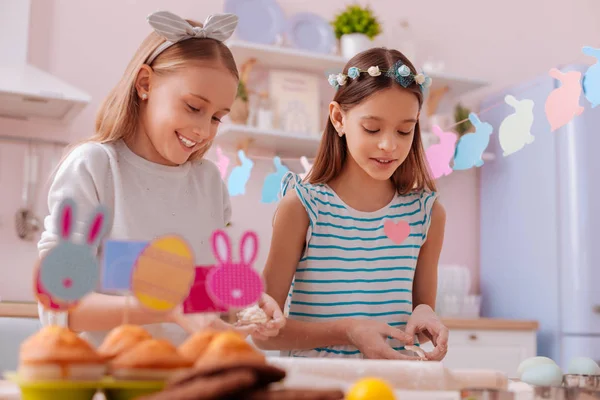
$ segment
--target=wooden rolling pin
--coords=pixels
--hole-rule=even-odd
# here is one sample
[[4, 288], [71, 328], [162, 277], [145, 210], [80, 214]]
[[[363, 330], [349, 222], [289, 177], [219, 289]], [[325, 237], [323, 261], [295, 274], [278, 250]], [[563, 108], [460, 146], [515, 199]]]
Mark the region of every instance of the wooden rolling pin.
[[507, 375], [499, 371], [486, 369], [456, 369], [447, 371], [450, 377], [448, 383], [457, 385], [456, 390], [471, 388], [507, 390], [508, 390], [509, 380]]
[[412, 390], [459, 390], [465, 388], [477, 388], [506, 390], [508, 386], [508, 379], [505, 374], [494, 370], [474, 370], [470, 369], [456, 370], [447, 370], [441, 362], [425, 361], [368, 360], [360, 359], [301, 358], [277, 357], [269, 357], [269, 363], [284, 369], [290, 373], [323, 377], [351, 383], [363, 377], [374, 376], [387, 380], [397, 389]]

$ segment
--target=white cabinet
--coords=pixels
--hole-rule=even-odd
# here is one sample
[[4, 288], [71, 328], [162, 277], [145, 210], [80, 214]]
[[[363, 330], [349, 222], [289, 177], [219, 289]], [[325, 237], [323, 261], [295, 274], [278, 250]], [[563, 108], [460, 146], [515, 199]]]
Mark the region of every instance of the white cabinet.
[[[493, 369], [506, 373], [509, 378], [514, 378], [519, 364], [526, 358], [536, 356], [536, 330], [498, 330], [476, 329], [454, 329], [450, 328], [448, 352], [442, 364], [451, 369], [459, 368], [469, 369], [473, 368], [482, 369]], [[431, 351], [432, 343], [425, 343], [422, 348], [427, 351]]]

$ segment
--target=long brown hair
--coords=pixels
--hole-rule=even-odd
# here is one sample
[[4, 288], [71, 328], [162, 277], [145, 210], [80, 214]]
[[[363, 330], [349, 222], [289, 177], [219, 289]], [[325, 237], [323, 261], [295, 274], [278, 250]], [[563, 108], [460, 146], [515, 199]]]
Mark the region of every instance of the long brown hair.
[[[348, 149], [345, 136], [339, 137], [328, 115], [325, 128], [317, 155], [310, 172], [305, 179], [312, 184], [327, 183], [340, 174], [347, 158]], [[435, 191], [436, 187], [428, 169], [422, 144], [419, 121], [415, 127], [412, 145], [406, 160], [398, 167], [391, 178], [399, 194], [406, 194], [413, 191], [421, 191], [426, 190]], [[349, 110], [380, 90], [397, 85], [402, 88], [393, 78], [387, 77], [384, 72], [380, 76], [372, 77], [362, 72], [360, 77], [348, 82], [338, 88], [333, 100], [337, 102], [344, 111]], [[373, 48], [358, 54], [348, 61], [342, 73], [347, 74], [350, 67], [357, 67], [365, 72], [370, 66], [378, 66], [381, 71], [385, 71], [391, 68], [398, 60], [409, 67], [413, 74], [417, 73], [415, 67], [403, 54], [396, 50], [383, 48]], [[415, 94], [419, 102], [419, 110], [423, 103], [423, 95], [419, 86], [414, 82], [405, 89]]]
[[[138, 123], [140, 104], [135, 87], [137, 76], [142, 66], [158, 46], [166, 40], [153, 31], [143, 41], [132, 58], [120, 80], [103, 101], [97, 113], [95, 124], [95, 134], [91, 137], [70, 147], [67, 151], [67, 155], [77, 146], [88, 142], [107, 143], [129, 138], [135, 134]], [[157, 56], [149, 65], [155, 74], [162, 75], [174, 72], [193, 61], [212, 61], [220, 63], [231, 72], [234, 77], [239, 80], [239, 74], [233, 55], [227, 46], [223, 43], [213, 39], [205, 38], [203, 39], [189, 39], [176, 43]], [[191, 155], [190, 160], [196, 160], [202, 158], [211, 147], [211, 141]], [[191, 20], [186, 20], [193, 26], [202, 27], [201, 23]], [[65, 160], [65, 156], [59, 165]]]

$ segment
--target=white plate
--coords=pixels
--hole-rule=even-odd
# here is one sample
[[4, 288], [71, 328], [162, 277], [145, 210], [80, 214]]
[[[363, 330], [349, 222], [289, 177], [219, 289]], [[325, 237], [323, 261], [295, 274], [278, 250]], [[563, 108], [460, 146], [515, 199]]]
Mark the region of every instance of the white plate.
[[322, 54], [330, 54], [335, 46], [335, 35], [332, 26], [323, 18], [313, 13], [308, 12], [304, 12], [293, 15], [288, 22], [287, 35], [288, 40], [293, 47]]
[[275, 0], [225, 0], [224, 12], [236, 14], [239, 18], [238, 25], [236, 29], [235, 34], [239, 39], [251, 42], [269, 45], [277, 42], [279, 36], [284, 34], [285, 28], [285, 16], [281, 8]]

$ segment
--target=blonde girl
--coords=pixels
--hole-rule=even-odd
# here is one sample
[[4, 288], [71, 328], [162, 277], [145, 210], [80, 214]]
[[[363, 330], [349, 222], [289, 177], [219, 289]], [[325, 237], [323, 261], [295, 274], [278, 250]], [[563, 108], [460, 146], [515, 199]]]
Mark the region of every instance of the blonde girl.
[[[147, 18], [154, 31], [147, 36], [132, 58], [121, 79], [106, 97], [97, 114], [95, 135], [74, 147], [62, 162], [54, 177], [48, 196], [49, 215], [45, 220], [45, 230], [38, 245], [40, 257], [57, 244], [58, 228], [54, 223], [60, 202], [65, 197], [74, 198], [78, 207], [77, 232], [80, 236], [85, 217], [100, 203], [110, 208], [113, 215], [112, 228], [106, 238], [121, 240], [149, 240], [167, 233], [178, 233], [190, 242], [199, 265], [214, 264], [210, 242], [212, 231], [226, 227], [231, 217], [231, 207], [227, 189], [215, 164], [203, 158], [210, 147], [223, 117], [228, 114], [237, 92], [238, 72], [232, 53], [223, 42], [232, 34], [239, 18], [231, 14], [210, 15], [203, 25], [168, 12], [157, 12]], [[89, 340], [98, 345], [109, 330], [122, 323], [126, 298], [94, 292], [85, 298], [77, 309], [63, 316], [63, 323], [75, 330], [84, 332]], [[181, 321], [179, 313], [151, 314], [135, 304], [128, 309], [130, 323], [146, 325], [153, 335], [167, 338], [178, 345], [188, 334], [174, 321]], [[259, 330], [254, 325], [244, 331], [260, 337], [276, 333], [284, 320], [275, 303], [266, 295], [261, 305], [274, 320], [269, 325]], [[40, 306], [40, 317], [43, 323], [49, 323], [47, 313]], [[212, 320], [212, 326], [220, 326], [220, 320]]]
[[304, 181], [291, 172], [285, 177], [282, 186], [284, 196], [275, 215], [271, 249], [264, 272], [268, 291], [282, 309], [288, 301], [288, 321], [278, 336], [257, 342], [264, 349], [281, 350], [284, 355], [299, 357], [333, 357], [413, 359], [417, 356], [403, 346], [432, 340], [436, 348], [426, 356], [432, 360], [442, 359], [447, 351], [448, 330], [433, 311], [436, 299], [437, 267], [444, 235], [445, 213], [426, 165], [420, 134], [419, 120], [425, 89], [432, 81], [418, 72], [399, 51], [375, 48], [357, 55], [348, 62], [342, 73], [330, 76], [329, 81], [337, 90], [329, 109], [327, 124], [312, 170]]

